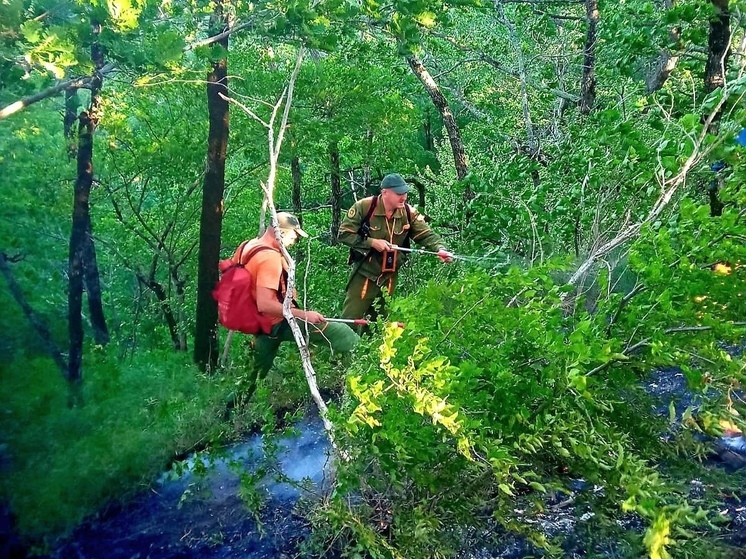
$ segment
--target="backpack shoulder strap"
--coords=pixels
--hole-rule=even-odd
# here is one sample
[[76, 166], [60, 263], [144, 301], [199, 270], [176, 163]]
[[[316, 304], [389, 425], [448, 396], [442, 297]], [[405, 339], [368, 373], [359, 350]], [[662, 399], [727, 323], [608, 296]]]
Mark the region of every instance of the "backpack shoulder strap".
[[407, 224], [408, 226], [406, 235], [402, 245], [405, 249], [410, 247], [410, 238], [412, 230], [411, 228], [412, 218], [412, 209], [409, 204], [405, 203], [405, 208], [407, 219]]
[[[243, 256], [243, 252], [250, 241], [245, 239], [238, 247], [231, 258], [235, 264], [239, 264]], [[238, 258], [235, 256], [238, 255]]]
[[[367, 239], [369, 237], [370, 229], [370, 219], [377, 206], [378, 202], [378, 196], [374, 196], [370, 198], [370, 204], [366, 213], [364, 217], [361, 221], [357, 233], [360, 239], [363, 240]], [[354, 251], [351, 247], [350, 252], [351, 258], [355, 257], [354, 256]], [[365, 202], [366, 198], [362, 201]]]
[[245, 266], [249, 261], [254, 256], [259, 252], [265, 250], [276, 250], [266, 245], [260, 245], [255, 247], [251, 249], [244, 258], [244, 252], [249, 241], [244, 241], [240, 246], [238, 252], [239, 256], [237, 264], [243, 266]]
[[371, 199], [371, 203], [367, 212], [363, 220], [364, 223], [368, 223], [374, 212], [377, 206], [379, 198], [378, 196], [373, 196]]
[[[288, 273], [283, 267], [279, 281], [277, 291], [277, 298], [280, 303], [284, 302], [285, 294], [287, 290]], [[241, 266], [245, 267], [251, 259], [253, 257], [258, 253], [264, 250], [268, 250], [280, 252], [273, 248], [265, 245], [260, 245], [251, 249], [245, 259], [243, 257], [243, 250], [241, 253], [241, 259], [242, 261]], [[297, 307], [297, 302], [293, 299], [293, 305]]]

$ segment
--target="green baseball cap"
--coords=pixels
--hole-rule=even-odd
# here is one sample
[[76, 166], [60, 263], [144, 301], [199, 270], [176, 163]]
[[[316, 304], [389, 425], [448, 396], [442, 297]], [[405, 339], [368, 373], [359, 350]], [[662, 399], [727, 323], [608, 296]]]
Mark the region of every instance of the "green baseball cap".
[[399, 174], [395, 173], [391, 173], [384, 177], [381, 183], [381, 189], [389, 189], [393, 190], [397, 194], [403, 194], [408, 193], [411, 189], [404, 179]]

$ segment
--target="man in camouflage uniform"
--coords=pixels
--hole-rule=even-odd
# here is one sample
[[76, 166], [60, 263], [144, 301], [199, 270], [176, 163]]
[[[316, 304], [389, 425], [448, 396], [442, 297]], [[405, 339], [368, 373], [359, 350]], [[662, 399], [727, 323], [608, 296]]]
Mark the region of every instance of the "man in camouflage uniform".
[[[353, 266], [347, 286], [342, 316], [349, 319], [359, 319], [368, 315], [374, 320], [378, 314], [372, 304], [379, 301], [383, 310], [382, 289], [391, 295], [395, 289], [398, 270], [405, 258], [405, 253], [392, 250], [394, 246], [408, 247], [410, 240], [433, 252], [446, 251], [442, 239], [430, 229], [423, 216], [414, 208], [405, 204], [410, 188], [399, 174], [385, 175], [381, 183], [381, 193], [379, 197], [369, 197], [358, 201], [348, 211], [340, 226], [338, 240], [351, 247], [350, 260]], [[451, 253], [445, 252], [439, 257], [445, 262], [452, 261]], [[369, 218], [369, 227], [364, 227], [364, 221], [375, 201], [375, 206]]]

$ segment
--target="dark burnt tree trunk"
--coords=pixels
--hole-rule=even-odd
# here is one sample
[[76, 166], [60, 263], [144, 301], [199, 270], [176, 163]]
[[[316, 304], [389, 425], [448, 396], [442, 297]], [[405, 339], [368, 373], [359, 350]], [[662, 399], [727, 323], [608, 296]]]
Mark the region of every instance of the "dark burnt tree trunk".
[[[103, 309], [101, 285], [96, 253], [92, 231], [92, 224], [88, 213], [86, 228], [85, 244], [83, 248], [83, 281], [88, 301], [89, 313], [93, 334], [94, 342], [99, 345], [107, 345], [110, 339]], [[100, 93], [103, 79], [98, 74], [91, 84], [91, 108], [90, 113], [93, 126], [91, 133], [91, 149], [90, 164], [92, 172], [93, 140], [93, 134], [100, 118], [101, 97]], [[104, 55], [103, 48], [99, 42], [95, 39], [91, 49], [93, 61], [97, 72], [104, 67]], [[101, 25], [94, 21], [93, 26], [94, 37], [99, 37], [101, 30]], [[91, 171], [90, 179], [92, 184], [93, 175]]]
[[10, 292], [23, 311], [27, 319], [42, 340], [44, 346], [64, 377], [68, 376], [68, 366], [61, 352], [55, 343], [47, 326], [44, 322], [34, 311], [26, 299], [20, 286], [17, 282], [8, 263], [12, 261], [5, 253], [0, 252], [0, 272], [4, 276]]
[[415, 178], [408, 178], [407, 182], [414, 185], [418, 195], [417, 202], [417, 208], [420, 213], [425, 213], [426, 195], [426, 188], [424, 184], [420, 181]]
[[583, 68], [581, 82], [581, 91], [579, 104], [581, 113], [586, 115], [590, 113], [595, 103], [596, 91], [595, 62], [595, 48], [597, 40], [598, 23], [600, 19], [600, 15], [598, 7], [598, 0], [585, 0], [587, 23], [588, 24], [584, 49], [584, 55]]
[[331, 194], [331, 223], [330, 227], [331, 239], [331, 245], [338, 245], [338, 233], [341, 222], [341, 190], [340, 167], [340, 157], [338, 144], [335, 140], [329, 143], [330, 176]]
[[[79, 385], [82, 378], [83, 327], [82, 312], [83, 291], [84, 287], [88, 293], [89, 309], [95, 342], [102, 345], [108, 343], [109, 337], [102, 308], [100, 285], [91, 225], [89, 200], [93, 179], [93, 136], [99, 117], [101, 78], [97, 74], [91, 82], [91, 102], [88, 110], [81, 112], [78, 118], [77, 176], [74, 188], [74, 199], [72, 217], [72, 227], [69, 246], [68, 274], [69, 278], [68, 307], [69, 336], [70, 346], [67, 377], [73, 386]], [[92, 24], [94, 39], [92, 47], [92, 56], [98, 70], [103, 66], [103, 54], [96, 38], [100, 32], [100, 25], [95, 20]], [[77, 398], [73, 389], [70, 403], [75, 406]]]
[[[424, 86], [434, 105], [441, 115], [448, 134], [453, 155], [457, 178], [462, 181], [469, 173], [468, 162], [458, 125], [445, 97], [440, 90], [438, 85], [420, 60], [413, 55], [408, 55], [406, 59], [413, 72]], [[475, 196], [471, 188], [467, 183], [463, 195], [466, 202], [470, 201]]]
[[185, 289], [186, 285], [186, 281], [179, 273], [179, 269], [183, 261], [169, 268], [170, 272], [171, 281], [175, 294], [179, 310], [177, 323], [180, 325], [179, 330], [179, 351], [188, 351], [187, 333], [183, 326], [186, 322], [186, 318], [183, 314], [181, 310], [185, 307], [186, 297]]
[[[725, 85], [725, 73], [730, 53], [730, 23], [729, 0], [710, 0], [716, 11], [716, 17], [710, 21], [708, 41], [708, 56], [705, 69], [704, 81], [705, 91], [709, 93]], [[713, 217], [722, 216], [723, 204], [719, 198], [719, 182], [717, 177], [711, 181], [708, 193], [710, 201], [710, 212]], [[718, 112], [712, 120], [710, 132], [716, 135], [721, 112]]]
[[[222, 58], [212, 64], [212, 68], [207, 77], [207, 100], [209, 119], [208, 146], [202, 201], [198, 262], [198, 280], [194, 360], [203, 371], [211, 371], [216, 367], [219, 351], [217, 333], [217, 305], [211, 294], [218, 279], [218, 264], [220, 253], [225, 175], [225, 163], [229, 129], [229, 104], [219, 94], [228, 95], [227, 58]], [[218, 0], [215, 5], [212, 35], [228, 31], [227, 17], [223, 12], [222, 0]], [[228, 34], [215, 44], [221, 46], [226, 53], [228, 49]]]
[[108, 329], [103, 309], [102, 294], [99, 270], [97, 264], [97, 257], [92, 232], [92, 225], [89, 216], [83, 255], [83, 272], [84, 288], [86, 292], [88, 301], [89, 313], [94, 341], [98, 345], [106, 345], [110, 340]]
[[88, 111], [84, 111], [79, 115], [77, 177], [74, 189], [74, 199], [72, 219], [72, 228], [69, 246], [69, 269], [68, 314], [70, 346], [67, 379], [73, 383], [81, 382], [82, 374], [83, 324], [82, 315], [83, 289], [83, 261], [90, 217], [89, 210], [89, 198], [92, 181], [92, 137], [95, 125]]
[[[301, 194], [302, 175], [299, 157], [295, 152], [291, 157], [291, 170], [292, 186], [291, 199], [293, 212], [298, 218], [301, 228], [303, 225], [302, 205]], [[296, 249], [295, 260], [299, 263], [303, 258], [303, 253], [300, 245], [298, 245]]]
[[728, 5], [728, 0], [711, 0], [717, 15], [710, 23], [708, 42], [708, 56], [706, 64], [704, 81], [706, 93], [710, 93], [725, 84], [725, 71], [730, 53], [730, 17]]

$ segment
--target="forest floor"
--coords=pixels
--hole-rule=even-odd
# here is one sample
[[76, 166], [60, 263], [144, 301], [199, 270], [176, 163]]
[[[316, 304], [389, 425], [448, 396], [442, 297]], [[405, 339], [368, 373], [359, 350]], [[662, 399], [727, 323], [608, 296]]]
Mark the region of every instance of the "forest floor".
[[[320, 556], [304, 549], [311, 527], [302, 511], [328, 487], [330, 477], [329, 444], [320, 419], [312, 412], [295, 427], [295, 436], [280, 438], [270, 473], [261, 471], [248, 485], [259, 489], [242, 492], [248, 500], [257, 504], [255, 515], [239, 496], [242, 489], [241, 476], [266, 466], [261, 436], [257, 435], [231, 449], [230, 454], [215, 460], [202, 476], [194, 473], [202, 469], [193, 457], [184, 472], [165, 474], [150, 491], [142, 493], [126, 504], [107, 508], [80, 526], [43, 559], [283, 559]], [[573, 494], [549, 503], [541, 517], [526, 520], [536, 523], [547, 536], [566, 534], [565, 558], [578, 558], [591, 556], [618, 559], [625, 557], [623, 547], [613, 542], [589, 538], [588, 514], [574, 504], [574, 497], [584, 491], [595, 490], [580, 480], [572, 480]], [[478, 533], [464, 535], [466, 550], [459, 556], [464, 559], [519, 559], [536, 556], [538, 550], [521, 537], [503, 534], [498, 548], [493, 545], [486, 546]], [[734, 549], [733, 559], [746, 558], [746, 495], [724, 495], [719, 509], [724, 525], [723, 539]], [[687, 393], [682, 372], [672, 368], [656, 371], [649, 380], [648, 391], [657, 397], [668, 414], [668, 402], [673, 401], [677, 409], [696, 404]], [[738, 475], [746, 471], [746, 442], [742, 436], [720, 438], [706, 466]], [[3, 529], [0, 525], [0, 552], [7, 557], [26, 558], [26, 553], [18, 546], [3, 547]], [[701, 481], [691, 480], [692, 496], [705, 490]], [[643, 525], [631, 515], [626, 530], [639, 530]]]

